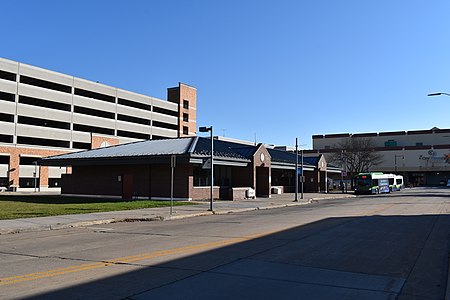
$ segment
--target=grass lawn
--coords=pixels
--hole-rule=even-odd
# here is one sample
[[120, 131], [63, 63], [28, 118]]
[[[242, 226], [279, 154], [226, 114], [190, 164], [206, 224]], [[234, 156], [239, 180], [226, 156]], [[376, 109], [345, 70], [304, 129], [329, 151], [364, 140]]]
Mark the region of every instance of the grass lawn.
[[[71, 214], [77, 214], [99, 212], [122, 210], [161, 207], [166, 207], [170, 206], [170, 201], [133, 200], [125, 201], [119, 199], [83, 198], [74, 197], [34, 195], [10, 195], [4, 196], [0, 195], [0, 220], [23, 218], [38, 217]], [[188, 205], [194, 203], [174, 201], [174, 206], [183, 205]]]

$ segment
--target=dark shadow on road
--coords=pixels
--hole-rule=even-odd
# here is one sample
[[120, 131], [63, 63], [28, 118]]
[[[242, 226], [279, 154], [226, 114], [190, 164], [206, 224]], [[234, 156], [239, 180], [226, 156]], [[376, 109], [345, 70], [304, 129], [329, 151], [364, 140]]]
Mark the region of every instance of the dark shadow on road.
[[412, 298], [443, 299], [447, 280], [450, 221], [450, 215], [425, 215], [421, 216], [377, 216], [330, 218], [294, 228], [177, 259], [153, 264], [149, 260], [130, 263], [130, 272], [34, 296], [27, 299], [234, 299], [408, 299]]

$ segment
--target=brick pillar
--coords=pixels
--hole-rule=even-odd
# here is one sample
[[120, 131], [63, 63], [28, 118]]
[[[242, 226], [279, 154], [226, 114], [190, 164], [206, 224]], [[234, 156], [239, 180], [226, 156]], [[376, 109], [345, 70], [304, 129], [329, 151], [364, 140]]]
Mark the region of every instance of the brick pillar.
[[20, 157], [18, 153], [11, 153], [10, 155], [9, 174], [9, 185], [12, 187], [19, 187], [19, 165]]
[[[196, 88], [179, 82], [179, 87], [168, 88], [167, 99], [171, 102], [177, 103], [179, 108], [179, 112], [178, 116], [179, 122], [178, 133], [178, 137], [191, 136], [196, 136], [196, 92], [197, 92]], [[187, 129], [187, 135], [185, 130]], [[185, 118], [186, 115], [187, 121]]]
[[39, 166], [39, 171], [38, 169], [39, 174], [39, 178], [40, 188], [47, 188], [48, 186], [48, 166]]

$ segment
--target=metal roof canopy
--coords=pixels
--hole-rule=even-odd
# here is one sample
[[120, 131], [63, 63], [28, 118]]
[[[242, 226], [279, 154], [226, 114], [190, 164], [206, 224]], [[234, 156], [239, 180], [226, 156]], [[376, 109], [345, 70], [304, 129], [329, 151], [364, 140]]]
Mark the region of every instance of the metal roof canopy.
[[[203, 164], [210, 155], [210, 139], [203, 137], [189, 137], [183, 138], [153, 140], [141, 141], [107, 147], [53, 156], [41, 159], [39, 164], [51, 166], [108, 165], [114, 164], [118, 165], [153, 164], [163, 164], [170, 163], [170, 156], [176, 155], [179, 163]], [[214, 140], [214, 149], [215, 163], [219, 165], [243, 167], [248, 166], [261, 144], [255, 145], [251, 145], [219, 140]], [[295, 170], [296, 153], [266, 148], [271, 156], [271, 166], [275, 169], [290, 169]], [[314, 171], [317, 167], [315, 164], [319, 161], [319, 157], [304, 157], [303, 168], [307, 171]]]

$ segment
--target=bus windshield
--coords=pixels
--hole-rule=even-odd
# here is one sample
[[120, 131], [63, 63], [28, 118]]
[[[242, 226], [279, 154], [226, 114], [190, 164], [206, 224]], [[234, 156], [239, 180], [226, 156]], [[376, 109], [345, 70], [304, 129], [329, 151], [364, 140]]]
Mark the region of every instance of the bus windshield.
[[358, 186], [362, 187], [365, 186], [372, 186], [372, 180], [368, 178], [363, 178], [365, 179], [360, 178], [356, 178], [355, 184]]

